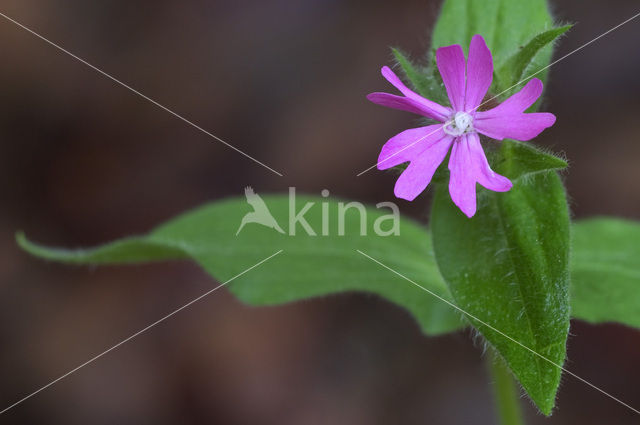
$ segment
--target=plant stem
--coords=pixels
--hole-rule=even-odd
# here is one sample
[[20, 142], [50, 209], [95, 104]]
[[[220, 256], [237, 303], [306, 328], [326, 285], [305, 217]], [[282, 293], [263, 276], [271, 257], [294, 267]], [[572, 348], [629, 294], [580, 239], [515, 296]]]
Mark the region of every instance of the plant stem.
[[502, 425], [524, 425], [524, 421], [521, 409], [519, 397], [519, 389], [505, 361], [496, 354], [493, 349], [490, 349], [490, 355], [487, 356], [488, 369], [493, 382], [493, 390], [496, 410], [499, 417], [499, 423]]

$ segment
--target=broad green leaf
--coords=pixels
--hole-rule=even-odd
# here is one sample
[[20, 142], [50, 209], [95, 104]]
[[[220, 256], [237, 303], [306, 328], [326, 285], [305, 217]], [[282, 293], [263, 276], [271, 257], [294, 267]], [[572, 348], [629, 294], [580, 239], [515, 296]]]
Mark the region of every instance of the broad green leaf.
[[596, 218], [578, 222], [573, 227], [571, 260], [572, 280], [572, 316], [592, 323], [609, 322], [613, 321], [640, 328], [640, 223], [625, 220], [608, 218]]
[[[405, 281], [400, 280], [356, 251], [360, 249], [448, 300], [450, 295], [436, 267], [428, 236], [424, 229], [412, 221], [404, 219], [400, 221], [399, 236], [377, 236], [373, 231], [376, 221], [387, 217], [387, 221], [379, 223], [383, 230], [390, 230], [389, 208], [369, 208], [365, 210], [367, 221], [361, 221], [359, 211], [351, 207], [344, 215], [344, 236], [339, 236], [339, 201], [318, 197], [296, 196], [294, 215], [289, 212], [290, 206], [287, 196], [263, 196], [264, 201], [281, 227], [290, 233], [289, 218], [301, 212], [307, 202], [314, 203], [303, 217], [316, 236], [310, 236], [299, 222], [295, 227], [295, 237], [257, 224], [249, 223], [235, 236], [243, 216], [252, 209], [243, 198], [212, 203], [172, 219], [146, 236], [124, 239], [89, 250], [68, 250], [44, 248], [29, 242], [23, 235], [18, 235], [18, 241], [25, 250], [37, 256], [56, 261], [79, 264], [105, 264], [191, 258], [219, 281], [225, 281], [281, 249], [282, 253], [230, 283], [229, 288], [241, 301], [254, 305], [273, 305], [318, 296], [349, 291], [364, 291], [377, 294], [407, 309], [416, 319], [426, 334], [440, 334], [461, 328], [461, 316], [447, 305]], [[366, 236], [360, 236], [361, 222], [366, 224]], [[327, 221], [326, 233], [330, 235], [323, 237], [323, 216]]]
[[[544, 157], [527, 145], [508, 141], [501, 144], [497, 155], [490, 160], [494, 170], [513, 179], [514, 187], [508, 193], [495, 193], [484, 190], [478, 190], [478, 211], [473, 219], [468, 219], [451, 203], [446, 185], [439, 183], [432, 209], [431, 227], [438, 266], [457, 304], [482, 321], [488, 323], [558, 365], [564, 363], [569, 321], [568, 295], [569, 281], [568, 259], [569, 245], [569, 216], [563, 185], [555, 171], [545, 171], [567, 165], [555, 157]], [[553, 27], [546, 0], [513, 1], [509, 0], [445, 0], [432, 37], [432, 51], [441, 46], [461, 44], [466, 53], [473, 34], [482, 34], [492, 53], [494, 65], [499, 66], [515, 55], [535, 37]], [[553, 407], [561, 370], [473, 318], [471, 322], [500, 353], [529, 395], [543, 413], [549, 414]], [[552, 45], [547, 44], [535, 51], [526, 68], [542, 69], [550, 62]], [[496, 95], [497, 78], [489, 92]], [[546, 71], [537, 75], [545, 81]], [[511, 64], [517, 68], [522, 64], [516, 61]]]
[[[432, 51], [440, 47], [459, 43], [467, 53], [472, 35], [479, 34], [483, 36], [492, 53], [494, 65], [497, 69], [510, 58], [515, 55], [535, 37], [553, 28], [553, 22], [549, 13], [546, 0], [528, 0], [524, 1], [514, 0], [445, 0], [432, 37]], [[548, 44], [539, 49], [531, 59], [527, 70], [538, 70], [548, 65], [552, 52], [552, 46]], [[499, 83], [496, 78], [489, 93], [497, 94], [501, 91], [497, 87]], [[546, 69], [535, 76], [545, 82], [547, 73]]]
[[[534, 59], [539, 52], [571, 28], [573, 25], [560, 26], [538, 34], [534, 37], [503, 63], [496, 67], [495, 74], [497, 80], [496, 82], [495, 91], [501, 94], [506, 91], [508, 92], [514, 85], [519, 84], [513, 89], [516, 91], [528, 81], [528, 77], [539, 71], [542, 67], [535, 69]], [[504, 93], [505, 97], [511, 93]]]
[[[493, 55], [494, 63], [499, 64], [503, 62], [517, 51], [530, 40], [541, 32], [552, 28], [552, 19], [549, 13], [546, 0], [529, 0], [525, 1], [505, 0], [444, 0], [432, 37], [432, 44], [433, 48], [455, 44], [461, 44], [466, 53], [472, 36], [478, 33], [484, 37]], [[546, 52], [549, 57], [552, 50], [548, 46]]]
[[[616, 322], [640, 328], [640, 264], [637, 260], [640, 256], [640, 224], [618, 219], [601, 218], [578, 222], [573, 225], [573, 247], [571, 259], [571, 309], [572, 317], [593, 323]], [[48, 248], [30, 242], [22, 234], [18, 234], [18, 243], [27, 251], [40, 258], [75, 264], [129, 264], [145, 262], [194, 258], [189, 252], [189, 246], [155, 240], [153, 231], [149, 236], [127, 238], [107, 244], [95, 249], [86, 249], [71, 250]], [[433, 274], [433, 260], [428, 232], [423, 228], [416, 228], [409, 222], [410, 232], [416, 232], [415, 239], [423, 239], [427, 242], [395, 245], [392, 255], [412, 257], [416, 255], [424, 259], [412, 265], [413, 269], [424, 269], [415, 273], [433, 279], [431, 288], [446, 285], [441, 277]], [[419, 314], [426, 311], [418, 305], [412, 308], [419, 313], [416, 317], [427, 334], [455, 331], [453, 316], [445, 319], [446, 326], [437, 326], [439, 319]], [[211, 214], [212, 219], [218, 218], [217, 212], [231, 207], [222, 207], [212, 204], [197, 209], [205, 216]], [[387, 254], [378, 247], [373, 255], [380, 255], [380, 262], [388, 263]], [[330, 293], [330, 289], [323, 289], [325, 282], [318, 283], [318, 293]], [[188, 220], [193, 212], [168, 222], [173, 223], [179, 220]], [[207, 235], [216, 231], [208, 229], [211, 223], [201, 227]], [[399, 272], [405, 274], [410, 272], [400, 265]], [[388, 285], [394, 284], [393, 276], [388, 275]], [[404, 300], [397, 296], [396, 302], [404, 306]], [[211, 264], [212, 276], [219, 275]], [[424, 279], [417, 278], [421, 284], [428, 284]], [[354, 287], [354, 290], [368, 290], [364, 288]], [[246, 290], [251, 291], [249, 283]]]
[[434, 250], [439, 268], [449, 287], [456, 305], [494, 329], [468, 316], [470, 322], [502, 356], [531, 398], [543, 413], [551, 414], [562, 370], [494, 330], [498, 330], [559, 366], [565, 361], [565, 346], [569, 325], [569, 277], [568, 268], [569, 216], [563, 185], [555, 172], [532, 174], [529, 178], [516, 181], [511, 191], [504, 193], [478, 191], [478, 211], [472, 219], [468, 218], [451, 202], [447, 186], [439, 185], [432, 207], [431, 226]]
[[432, 37], [432, 48], [426, 61], [428, 66], [415, 65], [405, 54], [396, 49], [392, 49], [396, 60], [404, 72], [406, 78], [421, 95], [442, 104], [449, 103], [436, 67], [433, 53], [439, 47], [455, 44], [460, 44], [467, 53], [472, 35], [481, 34], [492, 52], [495, 76], [490, 92], [506, 97], [523, 86], [527, 82], [522, 80], [528, 75], [533, 74], [544, 82], [548, 71], [543, 69], [549, 63], [552, 52], [552, 42], [572, 27], [568, 25], [554, 28], [544, 0], [529, 0], [525, 2], [496, 0], [445, 0]]

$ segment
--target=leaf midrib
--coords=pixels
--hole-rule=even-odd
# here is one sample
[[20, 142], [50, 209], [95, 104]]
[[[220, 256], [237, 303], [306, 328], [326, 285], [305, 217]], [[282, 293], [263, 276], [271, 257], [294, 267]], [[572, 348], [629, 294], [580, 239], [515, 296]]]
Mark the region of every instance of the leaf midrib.
[[[194, 244], [179, 240], [176, 241], [166, 237], [154, 238], [152, 233], [147, 240], [157, 243], [162, 243], [169, 247], [182, 249], [190, 257], [197, 262], [199, 262], [196, 256], [200, 253], [209, 252], [226, 252], [226, 249], [213, 249], [209, 246], [205, 247], [199, 244]], [[412, 256], [411, 250], [404, 250], [402, 255], [387, 256], [384, 260], [394, 262], [395, 264], [404, 265], [419, 274], [427, 270], [434, 274], [440, 274], [436, 265], [425, 263], [421, 257]], [[345, 254], [355, 254], [355, 251], [348, 249], [331, 248], [327, 249], [317, 249], [317, 246], [312, 246], [307, 254], [338, 257], [343, 258]], [[430, 286], [437, 286], [441, 293], [451, 296], [450, 291], [443, 280], [430, 282]], [[429, 255], [423, 247], [418, 247], [420, 252]], [[250, 248], [243, 252], [251, 253], [257, 251]], [[399, 246], [404, 247], [404, 245]]]
[[[521, 287], [522, 280], [518, 268], [512, 255], [512, 247], [510, 243], [510, 239], [508, 238], [502, 209], [498, 201], [496, 196], [493, 196], [493, 201], [498, 213], [498, 222], [507, 247], [507, 255], [518, 280], [516, 287], [517, 286], [525, 313], [525, 317], [530, 336], [534, 342], [534, 351], [539, 354], [538, 340], [535, 335], [533, 328], [527, 303], [524, 300], [524, 294]], [[539, 356], [534, 356], [537, 372], [537, 378], [536, 382], [538, 387], [539, 393], [543, 394], [542, 384], [540, 360]], [[507, 363], [510, 362], [506, 359]]]

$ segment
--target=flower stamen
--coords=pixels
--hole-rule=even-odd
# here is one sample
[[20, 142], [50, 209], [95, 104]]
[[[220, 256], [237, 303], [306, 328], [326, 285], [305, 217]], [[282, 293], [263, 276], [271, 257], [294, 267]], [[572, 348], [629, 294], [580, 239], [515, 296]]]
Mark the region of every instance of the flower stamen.
[[444, 132], [452, 136], [456, 137], [460, 136], [465, 133], [473, 130], [472, 123], [472, 119], [471, 115], [465, 112], [460, 111], [455, 114], [452, 118], [445, 123], [443, 128]]

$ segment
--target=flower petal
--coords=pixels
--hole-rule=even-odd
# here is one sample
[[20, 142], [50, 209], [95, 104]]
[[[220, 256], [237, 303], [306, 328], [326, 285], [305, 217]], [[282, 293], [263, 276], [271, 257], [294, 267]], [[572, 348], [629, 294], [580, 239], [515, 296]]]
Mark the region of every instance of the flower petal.
[[464, 111], [465, 83], [465, 60], [463, 51], [460, 45], [449, 46], [438, 48], [436, 52], [436, 60], [439, 71], [441, 75], [451, 104], [456, 111]]
[[493, 118], [502, 115], [512, 115], [522, 113], [528, 108], [535, 103], [542, 93], [543, 89], [543, 83], [539, 79], [535, 78], [527, 83], [522, 89], [507, 99], [495, 108], [485, 111], [480, 111], [476, 113], [476, 119]]
[[473, 156], [469, 148], [466, 135], [458, 138], [454, 141], [448, 166], [450, 173], [449, 190], [452, 201], [460, 208], [462, 212], [470, 218], [476, 213], [476, 181], [475, 177]]
[[[406, 97], [405, 101], [400, 100], [403, 98], [397, 96], [390, 98], [394, 95], [380, 96], [384, 93], [376, 93], [370, 94], [367, 98], [372, 102], [397, 109], [407, 110], [427, 117], [441, 121], [445, 121], [452, 113], [451, 109], [429, 100], [423, 97], [406, 87], [393, 71], [389, 67], [385, 66], [381, 71], [383, 76]], [[405, 107], [400, 107], [403, 103]]]
[[469, 148], [475, 168], [475, 178], [478, 183], [490, 190], [498, 192], [505, 192], [510, 190], [512, 186], [511, 181], [507, 178], [494, 172], [489, 165], [480, 142], [479, 136], [475, 133], [471, 133], [466, 136]]
[[556, 119], [554, 115], [550, 113], [519, 113], [521, 114], [499, 115], [491, 117], [476, 117], [474, 124], [475, 129], [479, 132], [489, 137], [499, 140], [507, 138], [523, 141], [529, 140], [535, 137], [545, 129], [553, 125]]
[[379, 156], [377, 165], [378, 169], [383, 170], [387, 169], [408, 161], [412, 161], [419, 157], [424, 151], [440, 140], [446, 137], [451, 137], [444, 133], [442, 124], [428, 126], [405, 130], [388, 140], [382, 148]]
[[469, 52], [467, 63], [467, 71], [465, 103], [464, 110], [468, 112], [475, 111], [482, 101], [492, 83], [493, 69], [492, 55], [483, 37], [479, 35], [474, 35], [470, 43]]
[[406, 169], [400, 176], [397, 181], [394, 189], [394, 193], [396, 197], [412, 201], [428, 186], [435, 172], [446, 156], [453, 140], [450, 136], [445, 136], [433, 143], [422, 152], [419, 156], [414, 158]]
[[367, 99], [372, 102], [379, 105], [395, 109], [411, 112], [422, 116], [426, 116], [440, 120], [441, 114], [431, 116], [433, 111], [425, 109], [424, 105], [406, 97], [380, 92], [376, 92], [367, 95]]
[[476, 212], [476, 183], [479, 183], [487, 189], [500, 192], [510, 191], [512, 184], [509, 179], [496, 173], [490, 168], [483, 150], [477, 133], [470, 133], [457, 138], [453, 145], [448, 166], [450, 171], [449, 191], [453, 202], [460, 208], [465, 215], [472, 217]]

